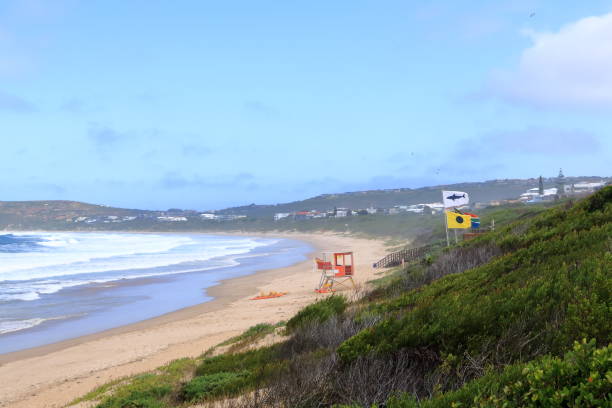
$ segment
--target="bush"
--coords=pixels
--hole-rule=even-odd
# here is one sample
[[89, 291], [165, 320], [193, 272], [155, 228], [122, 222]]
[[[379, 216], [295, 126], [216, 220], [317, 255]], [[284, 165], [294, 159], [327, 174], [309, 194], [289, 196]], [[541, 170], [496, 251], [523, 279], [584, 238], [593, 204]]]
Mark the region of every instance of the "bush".
[[287, 322], [287, 331], [292, 332], [298, 328], [311, 324], [324, 322], [332, 317], [341, 313], [347, 308], [347, 302], [345, 297], [340, 295], [333, 295], [307, 306], [301, 310]]
[[552, 406], [585, 407], [601, 407], [612, 404], [612, 346], [607, 346], [597, 351], [594, 340], [588, 343], [576, 343], [573, 350], [565, 355], [563, 359], [555, 357], [547, 357], [537, 362], [532, 362], [526, 365], [521, 374], [521, 378], [504, 386], [502, 395], [496, 396], [480, 396], [475, 402], [481, 406], [503, 406], [507, 408]]
[[137, 377], [128, 385], [122, 387], [117, 390], [114, 395], [105, 398], [98, 406], [98, 408], [163, 408], [167, 406], [163, 400], [172, 390], [172, 386], [166, 383], [157, 376], [153, 374], [146, 374]]
[[386, 408], [425, 408], [470, 407], [490, 408], [501, 407], [507, 408], [566, 407], [603, 407], [612, 405], [612, 345], [597, 349], [594, 340], [587, 343], [584, 339], [581, 343], [576, 342], [572, 351], [566, 353], [563, 358], [547, 356], [525, 364], [516, 364], [508, 367], [501, 373], [492, 372], [467, 384], [458, 390], [439, 395], [419, 402], [413, 396], [405, 395], [390, 398], [386, 404]]
[[192, 402], [198, 400], [203, 400], [223, 395], [231, 395], [241, 390], [248, 383], [248, 379], [250, 375], [249, 371], [244, 370], [239, 372], [222, 372], [196, 377], [189, 382], [185, 384], [182, 390], [182, 396], [184, 400]]
[[245, 370], [253, 370], [260, 368], [277, 360], [277, 352], [278, 346], [270, 346], [239, 353], [228, 353], [204, 359], [200, 365], [196, 368], [196, 376], [201, 376], [224, 372], [239, 372]]
[[235, 395], [266, 385], [269, 380], [283, 370], [286, 364], [279, 356], [279, 345], [260, 348], [239, 353], [228, 353], [204, 359], [196, 370], [196, 375], [189, 383], [185, 384], [181, 391], [181, 396], [184, 401], [205, 400], [220, 396], [226, 397]]

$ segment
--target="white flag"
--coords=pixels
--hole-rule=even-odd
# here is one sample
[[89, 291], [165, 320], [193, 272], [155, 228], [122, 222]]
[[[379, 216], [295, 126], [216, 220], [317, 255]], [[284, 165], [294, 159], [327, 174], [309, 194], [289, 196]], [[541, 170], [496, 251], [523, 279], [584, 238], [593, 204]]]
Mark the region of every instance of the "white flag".
[[463, 206], [469, 204], [469, 196], [467, 193], [458, 191], [442, 191], [444, 207], [446, 208]]

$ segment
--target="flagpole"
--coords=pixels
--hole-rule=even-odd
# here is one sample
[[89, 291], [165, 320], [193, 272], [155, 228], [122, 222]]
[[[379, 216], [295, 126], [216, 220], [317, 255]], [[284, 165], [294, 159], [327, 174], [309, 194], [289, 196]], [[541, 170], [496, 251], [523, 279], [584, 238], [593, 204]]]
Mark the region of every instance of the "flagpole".
[[447, 247], [451, 246], [450, 245], [449, 234], [448, 227], [448, 223], [446, 209], [443, 212], [444, 217], [445, 221], [445, 227], [446, 235]]
[[446, 235], [447, 247], [451, 246], [450, 245], [449, 233], [448, 228], [448, 221], [447, 217], [446, 208], [444, 204], [444, 193], [442, 190], [443, 208], [443, 215], [445, 222], [445, 229]]

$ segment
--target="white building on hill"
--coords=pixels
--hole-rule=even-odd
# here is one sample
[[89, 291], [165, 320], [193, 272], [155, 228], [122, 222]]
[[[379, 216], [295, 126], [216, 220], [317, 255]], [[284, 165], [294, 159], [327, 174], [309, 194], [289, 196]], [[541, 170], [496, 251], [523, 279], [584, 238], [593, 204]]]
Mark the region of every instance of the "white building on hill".
[[291, 216], [291, 213], [276, 213], [274, 216], [274, 220], [277, 221], [288, 217]]

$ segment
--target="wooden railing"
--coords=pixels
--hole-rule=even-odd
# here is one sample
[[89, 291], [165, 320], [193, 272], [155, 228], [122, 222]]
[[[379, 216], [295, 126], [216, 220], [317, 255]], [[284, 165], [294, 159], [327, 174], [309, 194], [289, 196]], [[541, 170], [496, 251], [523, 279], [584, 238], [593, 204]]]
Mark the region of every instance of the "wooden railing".
[[430, 250], [432, 248], [431, 244], [426, 246], [406, 249], [391, 253], [386, 256], [377, 262], [373, 264], [373, 268], [383, 268], [397, 266], [402, 264], [403, 262], [406, 263], [422, 259]]

